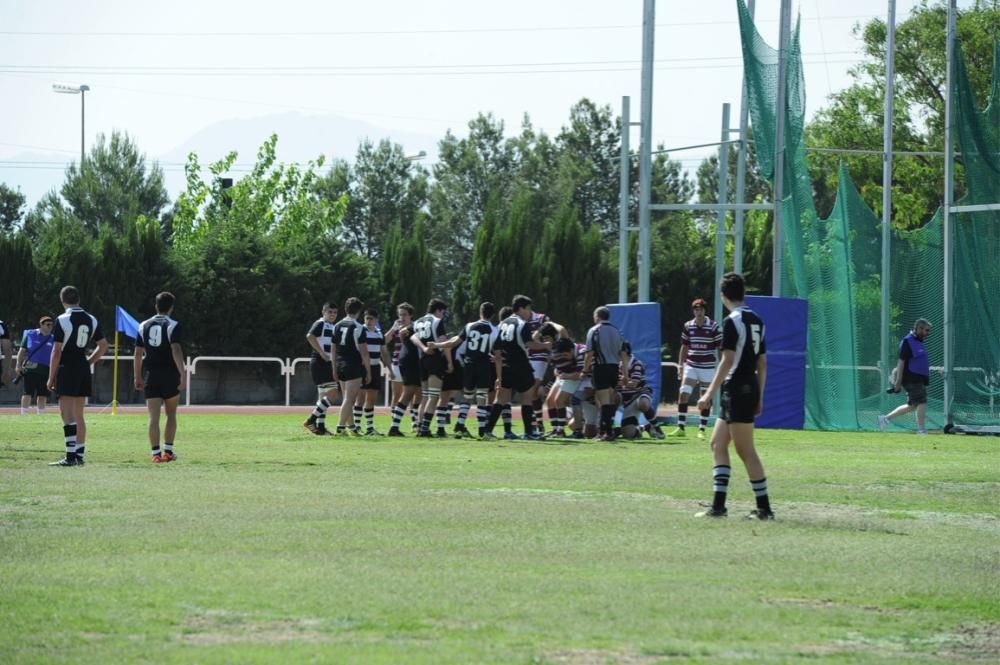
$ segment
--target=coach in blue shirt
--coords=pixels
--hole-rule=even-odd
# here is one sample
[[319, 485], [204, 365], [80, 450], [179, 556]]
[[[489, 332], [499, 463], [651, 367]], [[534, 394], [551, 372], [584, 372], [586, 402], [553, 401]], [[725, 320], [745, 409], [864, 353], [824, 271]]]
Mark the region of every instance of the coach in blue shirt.
[[901, 388], [906, 390], [908, 397], [907, 403], [898, 407], [887, 415], [879, 415], [879, 427], [884, 432], [891, 419], [916, 410], [917, 434], [927, 434], [925, 420], [930, 369], [928, 357], [924, 342], [931, 330], [931, 324], [924, 318], [916, 320], [913, 329], [900, 341], [897, 367], [894, 372], [892, 392], [899, 393]]

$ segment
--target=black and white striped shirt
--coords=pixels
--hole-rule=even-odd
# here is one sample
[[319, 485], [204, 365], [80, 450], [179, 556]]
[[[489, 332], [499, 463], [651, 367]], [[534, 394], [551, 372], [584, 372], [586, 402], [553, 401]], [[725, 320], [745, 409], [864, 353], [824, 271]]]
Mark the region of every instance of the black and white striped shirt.
[[87, 365], [87, 347], [92, 344], [104, 339], [104, 335], [96, 318], [81, 307], [70, 307], [62, 314], [57, 317], [53, 332], [54, 342], [62, 344], [62, 354], [60, 358], [60, 366], [79, 365]]
[[307, 334], [316, 338], [323, 351], [323, 355], [318, 354], [314, 348], [310, 357], [315, 360], [324, 360], [329, 361], [331, 357], [330, 353], [331, 351], [335, 323], [331, 323], [325, 320], [325, 318], [320, 318], [312, 324]]
[[381, 350], [385, 343], [383, 333], [378, 329], [372, 329], [365, 326], [364, 334], [366, 347], [369, 355], [370, 363], [373, 366], [381, 364]]

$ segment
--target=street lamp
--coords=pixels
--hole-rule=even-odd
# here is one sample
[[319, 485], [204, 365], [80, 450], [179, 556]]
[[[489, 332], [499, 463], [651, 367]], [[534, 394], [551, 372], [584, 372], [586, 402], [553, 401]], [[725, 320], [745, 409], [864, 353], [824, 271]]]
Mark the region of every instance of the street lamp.
[[62, 94], [81, 94], [81, 155], [80, 166], [82, 171], [85, 154], [85, 93], [91, 89], [87, 84], [74, 85], [57, 83], [52, 86], [54, 92]]

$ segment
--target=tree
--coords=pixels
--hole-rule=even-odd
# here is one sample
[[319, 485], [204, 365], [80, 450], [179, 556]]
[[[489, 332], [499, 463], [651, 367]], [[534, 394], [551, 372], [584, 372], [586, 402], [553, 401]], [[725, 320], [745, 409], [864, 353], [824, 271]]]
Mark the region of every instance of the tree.
[[11, 235], [17, 230], [23, 220], [24, 215], [23, 210], [25, 203], [25, 196], [21, 193], [20, 189], [15, 190], [3, 183], [0, 183], [0, 236]]
[[101, 133], [82, 167], [75, 163], [69, 166], [61, 193], [73, 214], [77, 216], [91, 233], [96, 235], [101, 225], [108, 225], [113, 232], [121, 233], [141, 215], [157, 220], [169, 201], [163, 182], [163, 174], [157, 162], [147, 169], [145, 158], [127, 134], [114, 131], [109, 140]]
[[[893, 127], [895, 149], [902, 151], [939, 151], [943, 150], [946, 4], [939, 0], [922, 0], [909, 16], [896, 27], [896, 82]], [[855, 83], [831, 97], [831, 101], [806, 127], [807, 144], [881, 151], [882, 144], [883, 102], [885, 79], [885, 40], [887, 28], [883, 19], [873, 19], [863, 27], [857, 26], [854, 31], [861, 39], [865, 60], [850, 71]], [[943, 188], [943, 160], [925, 155], [898, 156], [893, 165], [893, 223], [897, 228], [909, 229], [921, 226], [929, 220], [940, 205]], [[882, 167], [880, 155], [865, 156], [810, 153], [810, 173], [816, 195], [818, 212], [825, 217], [831, 211], [837, 188], [838, 162], [843, 159], [866, 204], [881, 216]], [[973, 90], [983, 104], [989, 89], [994, 40], [1000, 29], [1000, 11], [995, 4], [977, 0], [972, 6], [960, 13], [957, 19], [957, 32], [963, 48]], [[956, 177], [956, 197], [961, 196], [961, 177]]]
[[343, 235], [346, 242], [358, 253], [370, 259], [379, 259], [389, 231], [398, 221], [404, 234], [411, 232], [421, 211], [426, 207], [429, 189], [427, 172], [421, 165], [406, 158], [402, 146], [383, 139], [378, 145], [366, 140], [360, 144], [353, 168], [345, 162], [336, 162], [319, 185], [320, 190], [333, 201], [346, 194], [350, 197], [343, 223]]
[[38, 319], [35, 301], [35, 273], [31, 240], [23, 232], [13, 234], [0, 234], [0, 284], [3, 284], [3, 308], [2, 315], [9, 325], [15, 321], [18, 325], [25, 326]]

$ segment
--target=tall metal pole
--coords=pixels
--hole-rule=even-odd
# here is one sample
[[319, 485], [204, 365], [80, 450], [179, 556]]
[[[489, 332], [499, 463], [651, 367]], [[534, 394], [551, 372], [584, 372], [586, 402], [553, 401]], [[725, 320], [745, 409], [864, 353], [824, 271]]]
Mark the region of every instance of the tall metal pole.
[[80, 166], [82, 170], [85, 157], [85, 97], [87, 86], [81, 86], [80, 90], [81, 98], [81, 155]]
[[772, 295], [780, 297], [782, 281], [784, 245], [782, 225], [782, 216], [784, 161], [787, 78], [787, 62], [790, 37], [790, 0], [781, 0], [779, 50], [778, 87], [776, 105], [776, 117], [774, 175], [773, 251], [772, 268]]
[[622, 102], [620, 147], [621, 145], [620, 168], [620, 195], [619, 218], [619, 276], [618, 303], [628, 303], [628, 295], [627, 284], [629, 256], [628, 248], [629, 196], [629, 170], [630, 164], [629, 157], [630, 109], [630, 96], [622, 96]]
[[953, 204], [954, 178], [954, 161], [952, 131], [952, 91], [953, 79], [955, 28], [956, 0], [949, 0], [947, 18], [945, 117], [944, 151], [945, 179], [943, 222], [943, 292], [944, 402], [943, 412], [945, 424], [952, 424], [953, 376], [952, 337], [953, 318], [952, 279], [953, 261], [951, 208]]
[[639, 182], [640, 188], [638, 269], [638, 302], [649, 302], [651, 260], [650, 229], [651, 171], [653, 60], [655, 28], [655, 0], [643, 0], [643, 32], [640, 121], [641, 125]]
[[881, 257], [881, 313], [880, 328], [881, 332], [880, 363], [883, 385], [887, 385], [889, 373], [890, 295], [890, 264], [892, 204], [893, 132], [894, 98], [895, 15], [896, 4], [895, 0], [888, 0], [886, 51], [886, 81], [884, 107], [883, 134], [882, 250]]
[[[741, 101], [739, 135], [739, 148], [737, 165], [735, 203], [745, 203], [745, 196], [746, 164], [747, 160], [748, 144], [747, 136], [748, 132], [749, 116], [748, 94], [745, 77], [744, 76], [741, 88]], [[744, 210], [737, 210], [734, 214], [734, 271], [739, 273], [743, 272], [743, 250]], [[755, 0], [748, 0], [748, 10], [752, 19], [755, 12]]]
[[[728, 139], [731, 107], [729, 103], [723, 103], [722, 108], [722, 114], [721, 143], [719, 147], [718, 162], [718, 202], [724, 204], [728, 202]], [[716, 252], [715, 281], [713, 285], [713, 293], [721, 281], [725, 264], [726, 211], [721, 209], [718, 213], [716, 235]], [[722, 303], [720, 297], [716, 296], [713, 299], [713, 314], [715, 321], [722, 321]]]

